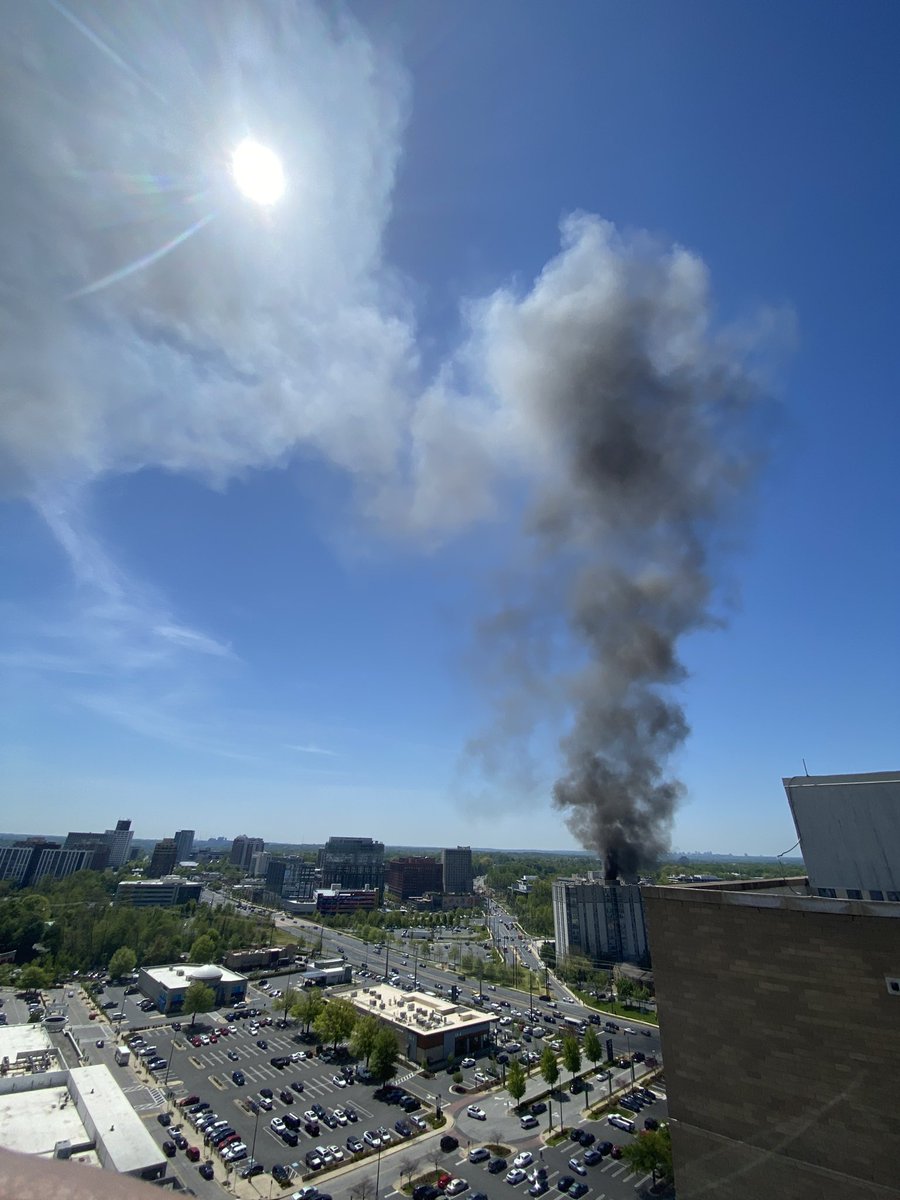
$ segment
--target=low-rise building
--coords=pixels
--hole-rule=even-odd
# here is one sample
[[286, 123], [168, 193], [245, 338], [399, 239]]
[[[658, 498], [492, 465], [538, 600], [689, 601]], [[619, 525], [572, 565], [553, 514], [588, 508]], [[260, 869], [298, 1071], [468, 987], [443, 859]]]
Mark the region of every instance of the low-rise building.
[[453, 1001], [417, 991], [407, 993], [386, 983], [357, 988], [344, 994], [361, 1014], [374, 1016], [395, 1032], [400, 1051], [408, 1060], [429, 1066], [440, 1065], [449, 1059], [479, 1053], [492, 1041], [492, 1024], [499, 1019], [495, 1014], [482, 1012]]
[[140, 970], [138, 978], [138, 986], [143, 994], [154, 1002], [160, 1012], [174, 1014], [181, 1012], [188, 987], [195, 981], [200, 981], [212, 989], [215, 995], [215, 1008], [229, 1007], [246, 997], [247, 978], [228, 969], [213, 964], [199, 965], [180, 965], [147, 967]]
[[0, 1145], [7, 1149], [48, 1159], [70, 1160], [147, 1180], [161, 1180], [166, 1174], [168, 1160], [106, 1066], [97, 1065], [78, 1068], [50, 1070], [39, 1074], [10, 1074], [0, 1077]]
[[354, 912], [360, 910], [373, 910], [378, 907], [379, 893], [375, 890], [366, 888], [358, 889], [343, 889], [335, 888], [316, 891], [316, 910], [320, 913], [330, 915], [336, 915]]
[[160, 879], [122, 881], [118, 884], [115, 899], [117, 903], [138, 907], [157, 906], [176, 906], [190, 902], [199, 902], [203, 886], [198, 882], [190, 882], [172, 874]]
[[264, 948], [234, 950], [225, 955], [225, 966], [234, 971], [264, 970], [289, 966], [295, 959], [298, 949], [296, 943], [287, 945]]

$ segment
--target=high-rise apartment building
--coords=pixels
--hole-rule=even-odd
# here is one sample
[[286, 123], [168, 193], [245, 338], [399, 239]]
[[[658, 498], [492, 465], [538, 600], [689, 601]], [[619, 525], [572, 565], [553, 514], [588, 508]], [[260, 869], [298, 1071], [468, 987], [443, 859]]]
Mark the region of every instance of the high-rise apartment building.
[[265, 845], [263, 839], [240, 835], [233, 840], [230, 855], [230, 863], [248, 871], [253, 854], [265, 850]]
[[110, 859], [109, 864], [112, 869], [120, 869], [128, 861], [130, 852], [133, 835], [130, 819], [121, 819], [117, 821], [115, 830], [105, 830], [110, 846]]
[[595, 963], [629, 962], [644, 966], [650, 962], [642, 890], [637, 884], [624, 884], [616, 880], [564, 879], [554, 880], [552, 894], [557, 960], [562, 960], [572, 955], [583, 956]]
[[61, 879], [81, 870], [91, 869], [91, 864], [93, 853], [92, 849], [77, 849], [50, 848], [36, 850], [33, 868], [27, 881], [29, 885], [47, 877]]
[[387, 864], [385, 878], [385, 890], [395, 900], [405, 900], [415, 896], [422, 896], [430, 892], [441, 892], [443, 884], [443, 870], [441, 862], [432, 857], [422, 856], [405, 856], [390, 860]]
[[785, 778], [784, 784], [810, 874], [808, 878], [766, 879], [645, 888], [679, 1200], [778, 1198], [782, 1200], [874, 1200], [899, 1196], [895, 1150], [900, 1141], [900, 1116], [884, 1100], [885, 1066], [900, 1060], [900, 901], [887, 898], [900, 869], [897, 827], [899, 774]]
[[257, 851], [252, 854], [249, 867], [249, 874], [254, 877], [262, 877], [266, 875], [268, 864], [271, 856], [267, 851]]
[[195, 830], [181, 830], [175, 832], [174, 839], [176, 850], [176, 863], [180, 863], [184, 861], [190, 861], [192, 856]]
[[454, 848], [447, 848], [442, 851], [442, 884], [444, 893], [459, 894], [467, 894], [473, 892], [473, 873], [471, 848], [458, 846]]
[[0, 847], [0, 880], [14, 883], [18, 885], [24, 885], [34, 853], [34, 847], [17, 845], [10, 847]]
[[331, 837], [318, 855], [318, 866], [320, 870], [322, 886], [328, 888], [336, 886], [342, 889], [373, 889], [377, 891], [380, 903], [384, 882], [384, 844], [369, 838]]
[[94, 848], [62, 848], [59, 843], [38, 837], [20, 840], [12, 846], [0, 849], [0, 879], [16, 883], [20, 886], [28, 886], [45, 877], [63, 878], [77, 871], [91, 868], [94, 852]]
[[173, 838], [164, 838], [157, 842], [152, 853], [147, 873], [148, 878], [159, 878], [171, 874], [176, 864], [176, 844]]

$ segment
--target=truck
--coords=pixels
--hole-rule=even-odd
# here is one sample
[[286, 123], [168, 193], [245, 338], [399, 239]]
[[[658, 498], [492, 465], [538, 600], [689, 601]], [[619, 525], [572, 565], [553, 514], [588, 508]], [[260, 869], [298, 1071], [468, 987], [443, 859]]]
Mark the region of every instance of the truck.
[[115, 1061], [117, 1065], [127, 1065], [130, 1058], [130, 1050], [126, 1047], [117, 1047], [115, 1050]]

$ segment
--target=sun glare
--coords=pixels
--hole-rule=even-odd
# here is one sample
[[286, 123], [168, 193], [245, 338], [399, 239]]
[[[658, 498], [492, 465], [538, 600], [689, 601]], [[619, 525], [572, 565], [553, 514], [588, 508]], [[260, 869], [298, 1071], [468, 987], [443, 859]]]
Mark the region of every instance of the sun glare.
[[267, 147], [251, 139], [245, 139], [235, 149], [232, 156], [232, 173], [237, 187], [244, 196], [255, 203], [268, 206], [277, 202], [284, 192], [285, 180], [282, 165], [277, 155]]

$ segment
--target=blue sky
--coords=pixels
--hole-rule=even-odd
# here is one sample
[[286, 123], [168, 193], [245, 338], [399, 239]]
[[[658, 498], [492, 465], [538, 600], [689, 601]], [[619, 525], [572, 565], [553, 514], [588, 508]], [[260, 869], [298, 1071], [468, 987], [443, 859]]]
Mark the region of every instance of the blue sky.
[[[353, 833], [404, 843], [560, 848], [578, 844], [551, 798], [554, 783], [588, 739], [576, 698], [592, 687], [590, 736], [614, 727], [619, 683], [573, 633], [571, 595], [586, 578], [602, 593], [610, 563], [680, 581], [685, 552], [599, 490], [584, 511], [568, 459], [584, 427], [561, 382], [584, 338], [652, 326], [644, 356], [663, 372], [690, 425], [666, 427], [665, 441], [686, 452], [699, 436], [711, 465], [700, 498], [694, 462], [688, 494], [705, 549], [702, 596], [679, 591], [673, 643], [683, 667], [649, 689], [681, 704], [692, 732], [659, 761], [686, 788], [670, 834], [675, 848], [775, 854], [794, 843], [781, 775], [896, 768], [897, 416], [898, 11], [892, 4], [411, 4], [329, 7], [184, 6], [161, 17], [142, 6], [10, 6], [2, 69], [22, 98], [0, 127], [7, 169], [0, 187], [0, 275], [4, 324], [2, 490], [3, 828], [41, 833], [108, 826], [125, 815], [146, 838], [191, 825], [201, 834], [306, 841]], [[262, 210], [239, 195], [227, 170], [232, 147], [252, 135], [283, 157], [288, 187], [281, 203]], [[753, 400], [709, 434], [716, 367]], [[754, 482], [720, 484], [724, 445], [733, 459], [763, 462]], [[552, 510], [566, 534], [534, 536], [536, 513]], [[604, 630], [606, 648], [634, 632], [627, 623]], [[492, 617], [526, 614], [507, 636]]]

